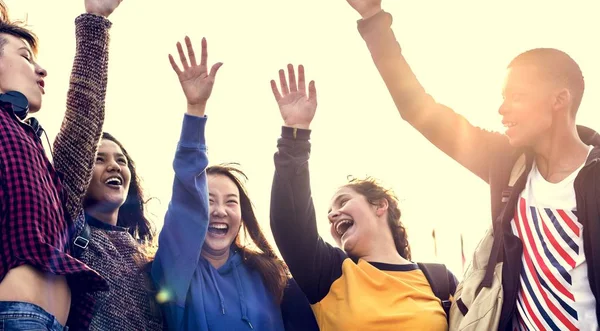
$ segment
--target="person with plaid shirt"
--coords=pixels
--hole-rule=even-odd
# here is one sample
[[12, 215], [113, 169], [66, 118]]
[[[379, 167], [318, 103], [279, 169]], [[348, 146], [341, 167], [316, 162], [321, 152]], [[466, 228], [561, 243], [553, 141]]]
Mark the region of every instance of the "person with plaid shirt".
[[[107, 283], [100, 275], [70, 255], [69, 243], [75, 215], [70, 215], [71, 207], [79, 202], [67, 199], [77, 179], [69, 175], [67, 167], [55, 169], [46, 156], [41, 140], [42, 129], [33, 118], [25, 119], [28, 113], [40, 111], [47, 72], [36, 62], [37, 37], [20, 23], [9, 20], [6, 6], [0, 1], [0, 277], [0, 323], [4, 330], [40, 329], [45, 330], [67, 330], [66, 325], [75, 330], [87, 329], [93, 312], [94, 304], [85, 293], [107, 289]], [[81, 162], [93, 162], [103, 125], [108, 59], [108, 31], [111, 25], [107, 18], [123, 0], [85, 0], [86, 13], [76, 18], [76, 52], [68, 95], [65, 119], [54, 145], [54, 159], [62, 160], [64, 165], [76, 165]], [[81, 141], [80, 126], [98, 134], [84, 135], [88, 141]]]

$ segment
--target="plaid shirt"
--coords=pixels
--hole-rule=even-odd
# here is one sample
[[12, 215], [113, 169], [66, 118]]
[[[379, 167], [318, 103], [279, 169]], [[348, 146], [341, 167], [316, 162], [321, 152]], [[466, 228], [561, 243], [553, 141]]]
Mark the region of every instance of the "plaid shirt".
[[41, 271], [66, 276], [73, 294], [72, 302], [78, 302], [77, 308], [71, 311], [79, 316], [68, 317], [82, 320], [83, 324], [89, 323], [93, 312], [94, 301], [88, 300], [80, 300], [87, 292], [107, 289], [107, 284], [101, 276], [78, 260], [68, 255], [69, 229], [71, 225], [64, 211], [64, 194], [59, 176], [46, 156], [40, 139], [36, 136], [31, 127], [18, 120], [13, 113], [11, 104], [0, 102], [0, 241], [0, 282], [4, 278], [9, 270], [22, 265], [30, 265]]

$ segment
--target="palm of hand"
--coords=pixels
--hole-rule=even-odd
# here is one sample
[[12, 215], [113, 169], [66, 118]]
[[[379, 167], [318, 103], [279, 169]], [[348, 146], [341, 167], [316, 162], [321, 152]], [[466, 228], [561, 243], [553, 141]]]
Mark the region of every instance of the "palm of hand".
[[214, 77], [209, 76], [206, 67], [198, 66], [196, 67], [191, 67], [187, 70], [183, 72], [179, 78], [181, 86], [189, 105], [199, 104], [206, 101], [210, 97], [214, 83]]
[[208, 52], [206, 38], [202, 39], [201, 63], [197, 64], [196, 56], [190, 38], [186, 36], [185, 41], [187, 52], [187, 58], [184, 52], [181, 43], [177, 42], [177, 48], [182, 66], [182, 68], [179, 67], [172, 55], [169, 55], [169, 60], [173, 69], [177, 75], [188, 104], [188, 106], [205, 106], [207, 101], [210, 97], [215, 80], [216, 75], [222, 63], [215, 63], [211, 68], [209, 73], [207, 63]]
[[310, 123], [314, 117], [317, 105], [315, 100], [310, 100], [304, 92], [299, 91], [297, 92], [292, 92], [281, 98], [278, 102], [282, 119], [289, 125], [295, 125], [305, 123]]

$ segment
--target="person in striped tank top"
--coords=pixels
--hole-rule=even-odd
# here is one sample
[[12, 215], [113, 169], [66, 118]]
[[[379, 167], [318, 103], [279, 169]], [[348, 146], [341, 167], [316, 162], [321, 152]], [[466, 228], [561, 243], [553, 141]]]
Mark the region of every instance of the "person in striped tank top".
[[[552, 49], [534, 49], [520, 55], [510, 63], [503, 94], [504, 102], [500, 109], [507, 136], [511, 144], [525, 146], [534, 142], [535, 158], [527, 175], [524, 188], [519, 195], [511, 224], [512, 233], [521, 239], [523, 250], [519, 280], [520, 286], [516, 302], [517, 313], [513, 319], [513, 330], [599, 330], [596, 315], [596, 300], [591, 290], [582, 234], [586, 230], [578, 220], [575, 181], [593, 148], [577, 138], [574, 124], [576, 112], [584, 91], [583, 75], [577, 63], [565, 53]], [[562, 114], [566, 115], [561, 123], [552, 122]]]
[[[564, 51], [548, 48], [531, 49], [515, 57], [507, 67], [499, 112], [506, 130], [504, 134], [481, 129], [450, 108], [437, 102], [426, 92], [407, 62], [392, 29], [392, 16], [381, 8], [382, 0], [346, 0], [360, 15], [358, 29], [370, 52], [373, 60], [392, 97], [401, 116], [438, 148], [490, 185], [492, 220], [495, 225], [494, 243], [502, 246], [502, 269], [503, 301], [498, 330], [598, 330], [600, 290], [600, 184], [600, 135], [592, 129], [576, 124], [576, 116], [582, 100], [585, 84], [580, 66]], [[513, 167], [520, 158], [525, 159], [522, 175], [513, 183], [509, 183]]]

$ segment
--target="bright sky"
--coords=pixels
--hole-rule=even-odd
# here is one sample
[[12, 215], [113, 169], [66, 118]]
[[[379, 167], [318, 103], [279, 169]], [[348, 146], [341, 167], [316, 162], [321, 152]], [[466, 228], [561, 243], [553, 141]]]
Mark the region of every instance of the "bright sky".
[[[320, 104], [313, 122], [311, 166], [312, 188], [321, 235], [331, 242], [326, 214], [330, 198], [337, 187], [345, 183], [347, 175], [376, 177], [395, 190], [401, 200], [403, 220], [408, 229], [414, 260], [445, 262], [459, 277], [462, 273], [459, 235], [464, 232], [467, 260], [490, 222], [488, 186], [431, 145], [400, 118], [356, 28], [357, 14], [342, 0], [221, 0], [217, 1], [175, 0], [160, 3], [146, 0], [125, 0], [112, 16], [109, 75], [105, 129], [121, 140], [136, 162], [148, 196], [160, 200], [149, 205], [159, 228], [171, 193], [172, 174], [171, 165], [185, 107], [185, 99], [167, 58], [168, 52], [175, 52], [175, 43], [188, 34], [199, 51], [201, 37], [206, 36], [209, 44], [209, 62], [223, 61], [208, 108], [207, 144], [211, 163], [238, 161], [250, 178], [248, 187], [266, 234], [270, 238], [268, 215], [274, 153], [282, 122], [268, 82], [288, 63], [305, 64], [308, 79], [316, 80]], [[568, 53], [581, 65], [587, 84], [578, 122], [600, 131], [598, 111], [600, 107], [600, 86], [600, 51], [596, 44], [600, 23], [597, 19], [599, 4], [594, 0], [565, 2], [553, 0], [508, 0], [491, 4], [473, 0], [452, 1], [432, 0], [412, 1], [384, 0], [384, 8], [395, 16], [394, 29], [409, 62], [426, 88], [437, 100], [450, 106], [476, 124], [489, 129], [501, 130], [498, 109], [501, 99], [500, 91], [505, 65], [520, 52], [537, 47], [556, 47]], [[49, 71], [43, 108], [37, 116], [52, 140], [60, 128], [74, 51], [74, 18], [84, 11], [83, 0], [60, 1], [34, 0], [5, 0], [14, 17], [25, 17], [42, 41], [39, 62]], [[434, 254], [431, 230], [437, 229], [438, 255]]]

